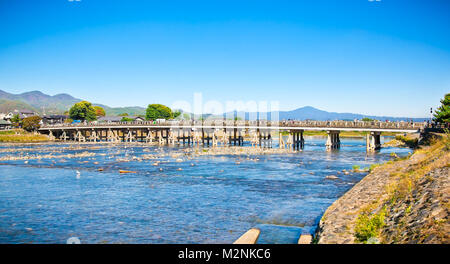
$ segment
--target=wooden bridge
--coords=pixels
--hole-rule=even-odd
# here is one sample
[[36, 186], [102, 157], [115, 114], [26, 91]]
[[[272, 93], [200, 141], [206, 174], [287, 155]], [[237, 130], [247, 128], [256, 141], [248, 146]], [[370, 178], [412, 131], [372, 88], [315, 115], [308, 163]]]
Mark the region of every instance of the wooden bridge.
[[261, 121], [206, 120], [208, 121], [176, 121], [154, 122], [153, 121], [105, 123], [89, 122], [74, 124], [43, 125], [39, 131], [53, 138], [65, 141], [70, 140], [81, 142], [98, 142], [102, 141], [109, 142], [154, 142], [171, 145], [180, 144], [213, 146], [244, 145], [244, 136], [250, 139], [251, 146], [272, 147], [272, 134], [278, 132], [279, 147], [297, 150], [304, 148], [304, 139], [303, 134], [304, 130], [326, 131], [328, 135], [326, 145], [328, 150], [335, 149], [340, 147], [339, 131], [363, 131], [368, 132], [366, 139], [368, 152], [381, 148], [380, 138], [381, 132], [415, 133], [420, 131], [425, 127], [426, 123], [402, 122], [358, 121]]

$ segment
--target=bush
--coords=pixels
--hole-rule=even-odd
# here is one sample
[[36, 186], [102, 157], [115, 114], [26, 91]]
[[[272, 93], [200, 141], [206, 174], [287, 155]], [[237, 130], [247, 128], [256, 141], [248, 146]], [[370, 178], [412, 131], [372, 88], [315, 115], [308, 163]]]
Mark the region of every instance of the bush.
[[22, 120], [22, 128], [28, 132], [35, 131], [40, 128], [40, 124], [41, 118], [38, 116], [30, 116], [32, 117], [27, 117]]
[[447, 129], [445, 129], [444, 142], [446, 150], [450, 150], [450, 131]]
[[412, 148], [416, 148], [418, 145], [418, 138], [410, 138], [406, 136], [400, 135], [398, 135], [394, 138], [396, 139], [403, 142], [404, 143], [409, 147]]
[[356, 221], [355, 230], [355, 235], [357, 242], [362, 243], [366, 243], [371, 238], [377, 238], [385, 224], [384, 221], [385, 211], [384, 209], [377, 214], [371, 215], [369, 212], [365, 211], [359, 215]]

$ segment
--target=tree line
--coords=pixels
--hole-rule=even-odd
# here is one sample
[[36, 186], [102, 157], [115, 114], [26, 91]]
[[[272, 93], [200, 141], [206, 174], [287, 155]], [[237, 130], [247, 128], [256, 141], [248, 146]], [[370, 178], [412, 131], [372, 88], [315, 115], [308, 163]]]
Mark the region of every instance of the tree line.
[[[99, 106], [93, 106], [89, 101], [80, 101], [82, 102], [75, 103], [66, 114], [71, 118], [66, 120], [66, 122], [72, 122], [73, 120], [90, 121], [94, 121], [101, 116], [105, 116], [105, 110]], [[145, 116], [146, 120], [167, 119], [174, 119], [181, 115], [181, 111], [178, 110], [174, 111], [165, 105], [159, 104], [151, 104], [147, 107]], [[441, 105], [434, 111], [433, 122], [440, 124], [445, 124], [448, 128], [450, 121], [450, 93], [447, 93], [441, 101]], [[28, 131], [35, 131], [40, 127], [41, 117], [37, 116], [32, 116], [21, 119], [18, 114], [11, 117], [11, 122], [14, 127], [21, 127]], [[133, 121], [133, 119], [129, 118], [127, 112], [118, 116], [122, 116], [122, 121]]]
[[[73, 120], [90, 121], [94, 121], [101, 116], [105, 116], [105, 111], [102, 107], [98, 106], [93, 106], [91, 102], [85, 101], [81, 101], [73, 105], [68, 112], [69, 117]], [[181, 115], [181, 111], [177, 110], [173, 112], [171, 108], [161, 104], [149, 104], [146, 110], [145, 120], [168, 119], [173, 119]], [[118, 116], [122, 116], [122, 121], [133, 121], [133, 119], [129, 118], [127, 112]]]

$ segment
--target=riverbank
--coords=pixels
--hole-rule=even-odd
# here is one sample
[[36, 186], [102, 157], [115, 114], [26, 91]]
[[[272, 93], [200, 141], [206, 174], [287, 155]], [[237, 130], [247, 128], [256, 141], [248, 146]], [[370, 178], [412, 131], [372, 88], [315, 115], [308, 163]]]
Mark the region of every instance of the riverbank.
[[335, 243], [339, 244], [356, 243], [450, 243], [450, 226], [448, 222], [450, 206], [450, 184], [448, 176], [450, 172], [450, 136], [446, 134], [433, 134], [418, 142], [418, 146], [413, 155], [404, 159], [398, 159], [379, 166], [372, 166], [370, 173], [328, 208], [320, 220], [315, 239], [316, 243]]
[[27, 132], [22, 129], [14, 129], [10, 130], [0, 131], [0, 143], [24, 143], [43, 142], [47, 142], [51, 140], [47, 136], [42, 134], [36, 133]]

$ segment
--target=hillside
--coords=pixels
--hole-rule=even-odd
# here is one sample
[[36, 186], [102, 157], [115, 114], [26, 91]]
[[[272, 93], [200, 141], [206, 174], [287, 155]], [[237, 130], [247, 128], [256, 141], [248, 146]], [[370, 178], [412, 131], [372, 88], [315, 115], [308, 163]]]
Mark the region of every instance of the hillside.
[[[60, 114], [68, 110], [73, 104], [83, 100], [74, 97], [68, 94], [59, 94], [52, 96], [43, 93], [39, 91], [33, 91], [20, 94], [13, 94], [0, 90], [0, 111], [5, 112], [17, 109], [29, 109], [41, 113], [45, 110], [46, 114]], [[426, 118], [395, 117], [366, 115], [353, 113], [345, 113], [329, 112], [309, 106], [305, 106], [291, 111], [279, 111], [279, 120], [286, 120], [291, 119], [300, 120], [304, 120], [308, 119], [313, 120], [348, 120], [361, 119], [365, 117], [380, 120], [400, 121], [402, 120], [407, 121], [411, 120], [419, 122], [423, 122]], [[118, 115], [122, 113], [127, 113], [130, 115], [145, 115], [146, 108], [138, 106], [124, 107], [113, 107], [93, 102], [93, 104], [104, 108], [107, 115]], [[255, 119], [257, 115], [254, 113], [237, 112], [237, 116], [248, 119], [251, 117]], [[234, 113], [228, 113], [227, 116], [234, 116]], [[214, 116], [221, 119], [224, 115]], [[266, 114], [261, 114], [261, 116], [271, 116]], [[208, 113], [203, 116], [210, 116]]]
[[[17, 109], [28, 109], [42, 114], [44, 110], [46, 114], [60, 114], [66, 112], [73, 104], [83, 100], [74, 97], [68, 94], [59, 94], [52, 96], [43, 93], [39, 91], [33, 91], [20, 94], [13, 94], [0, 90], [0, 112], [6, 112], [13, 111]], [[102, 106], [108, 115], [117, 115], [123, 113], [127, 113], [131, 115], [141, 115], [145, 114], [145, 107], [119, 107], [115, 108], [100, 104], [92, 103], [95, 105]]]
[[445, 135], [431, 135], [423, 140], [420, 146], [411, 157], [404, 159], [398, 159], [379, 166], [373, 166], [370, 173], [328, 208], [320, 221], [316, 239], [318, 243], [440, 243], [448, 244], [450, 240], [449, 210], [450, 194], [450, 184], [449, 179], [450, 167], [450, 134]]
[[82, 101], [67, 94], [58, 94], [53, 96], [47, 95], [39, 91], [35, 91], [27, 92], [20, 94], [13, 94], [0, 90], [0, 107], [1, 111], [12, 111], [16, 109], [26, 109], [33, 110], [40, 113], [44, 111], [47, 113], [62, 113], [68, 109], [72, 105], [77, 102]]
[[16, 110], [22, 109], [26, 109], [34, 111], [39, 111], [36, 108], [24, 102], [16, 100], [12, 100], [0, 99], [0, 113], [7, 113]]

